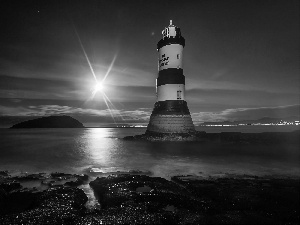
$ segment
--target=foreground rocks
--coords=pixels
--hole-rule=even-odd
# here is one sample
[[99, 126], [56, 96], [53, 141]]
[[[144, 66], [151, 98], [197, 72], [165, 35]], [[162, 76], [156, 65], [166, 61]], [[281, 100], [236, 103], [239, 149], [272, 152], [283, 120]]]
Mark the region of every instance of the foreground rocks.
[[172, 180], [188, 189], [196, 198], [208, 203], [208, 209], [205, 215], [206, 223], [221, 224], [295, 224], [299, 223], [299, 212], [300, 208], [299, 195], [299, 179], [289, 179], [266, 177], [244, 176], [228, 176], [223, 178], [213, 179], [199, 179], [199, 177], [185, 176], [172, 177]]
[[96, 194], [99, 198], [103, 209], [97, 218], [103, 222], [108, 221], [115, 223], [119, 221], [123, 224], [193, 224], [299, 224], [299, 180], [287, 179], [279, 179], [261, 178], [245, 176], [239, 177], [230, 177], [214, 179], [205, 179], [191, 176], [185, 177], [172, 177], [173, 182], [165, 180], [161, 178], [152, 178], [145, 176], [118, 175], [105, 178], [98, 178], [90, 183]]
[[131, 224], [135, 223], [140, 224], [174, 224], [183, 222], [189, 220], [190, 222], [197, 223], [199, 215], [196, 215], [201, 212], [205, 212], [207, 208], [207, 204], [190, 194], [189, 190], [174, 183], [161, 178], [144, 176], [144, 175], [117, 175], [104, 178], [98, 178], [90, 183], [97, 197], [99, 197], [102, 208], [101, 214], [100, 214], [103, 221], [111, 221], [114, 223], [121, 220], [123, 224]]
[[87, 200], [87, 197], [81, 189], [75, 188], [60, 187], [58, 188], [51, 188], [47, 190], [40, 193], [35, 194], [31, 193], [32, 196], [26, 198], [25, 195], [20, 196], [18, 201], [23, 203], [30, 200], [30, 204], [28, 205], [27, 209], [23, 211], [18, 213], [8, 214], [4, 216], [0, 220], [0, 224], [65, 224], [72, 223], [76, 222], [85, 211], [84, 204]]
[[[0, 171], [0, 224], [299, 224], [299, 179], [228, 175], [221, 178], [206, 178], [195, 176], [173, 176], [171, 181], [161, 178], [142, 175], [117, 174], [95, 179], [89, 183], [100, 203], [91, 208], [86, 208], [87, 197], [83, 191], [75, 185], [86, 183], [88, 178], [86, 175], [76, 175], [60, 173], [44, 174], [26, 174], [22, 176], [11, 177], [7, 171]], [[22, 187], [28, 181], [41, 182], [48, 188], [41, 190], [41, 187], [26, 188]]]
[[[66, 224], [76, 222], [86, 211], [84, 205], [88, 199], [83, 190], [77, 188], [75, 184], [83, 184], [87, 179], [87, 175], [76, 175], [60, 173], [44, 174], [46, 173], [32, 174], [24, 174], [12, 177], [11, 177], [7, 171], [0, 171], [0, 224]], [[22, 186], [30, 183], [36, 184], [37, 185], [29, 188]]]

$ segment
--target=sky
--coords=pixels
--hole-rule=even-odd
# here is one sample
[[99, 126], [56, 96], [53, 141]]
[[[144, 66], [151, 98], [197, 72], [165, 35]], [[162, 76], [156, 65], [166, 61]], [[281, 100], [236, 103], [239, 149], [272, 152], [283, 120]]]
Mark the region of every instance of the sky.
[[[6, 127], [18, 120], [51, 115], [70, 115], [87, 126], [105, 126], [125, 124], [147, 125], [156, 100], [155, 87], [158, 70], [158, 53], [156, 47], [157, 43], [162, 37], [161, 31], [169, 25], [169, 20], [179, 27], [186, 43], [183, 53], [183, 69], [186, 80], [186, 100], [195, 125], [205, 122], [246, 120], [267, 117], [283, 118], [293, 116], [299, 116], [300, 101], [299, 52], [299, 0], [188, 0], [184, 1], [168, 0], [135, 0], [39, 1], [11, 1], [1, 2], [0, 25], [0, 127]], [[103, 83], [103, 91], [94, 92], [97, 81]]]

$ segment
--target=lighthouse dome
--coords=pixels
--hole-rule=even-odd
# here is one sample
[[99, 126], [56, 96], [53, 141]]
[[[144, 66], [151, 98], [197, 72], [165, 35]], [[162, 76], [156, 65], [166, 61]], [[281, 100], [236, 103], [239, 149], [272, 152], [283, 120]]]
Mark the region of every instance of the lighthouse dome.
[[185, 39], [181, 36], [181, 32], [179, 27], [175, 26], [172, 24], [172, 20], [170, 20], [170, 25], [163, 30], [162, 32], [163, 38], [158, 42], [157, 46], [157, 50], [158, 50], [164, 46], [174, 44], [179, 44], [183, 46], [184, 48], [185, 44]]
[[177, 27], [172, 24], [172, 20], [170, 20], [170, 25], [167, 27], [162, 31], [163, 39], [168, 38], [172, 37], [170, 38], [180, 37], [181, 35], [180, 30], [181, 29]]

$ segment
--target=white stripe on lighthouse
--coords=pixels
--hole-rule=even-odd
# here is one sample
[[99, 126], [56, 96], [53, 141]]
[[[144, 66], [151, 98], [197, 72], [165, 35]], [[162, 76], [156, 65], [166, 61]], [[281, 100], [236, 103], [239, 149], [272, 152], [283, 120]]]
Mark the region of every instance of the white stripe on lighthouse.
[[185, 85], [183, 84], [166, 84], [157, 87], [157, 101], [176, 100], [185, 100]]
[[159, 70], [161, 70], [171, 68], [182, 68], [182, 58], [183, 46], [179, 44], [169, 44], [171, 45], [167, 45], [159, 49]]

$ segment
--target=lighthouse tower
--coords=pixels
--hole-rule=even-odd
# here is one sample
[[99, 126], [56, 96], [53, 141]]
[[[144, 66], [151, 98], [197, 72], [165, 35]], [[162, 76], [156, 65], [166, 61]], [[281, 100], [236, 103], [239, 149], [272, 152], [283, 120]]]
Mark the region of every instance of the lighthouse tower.
[[185, 40], [181, 35], [180, 29], [172, 24], [172, 20], [170, 20], [170, 25], [162, 31], [163, 38], [157, 43], [157, 49], [159, 54], [158, 69], [158, 77], [156, 80], [156, 90], [157, 100], [150, 118], [150, 121], [147, 128], [147, 132], [166, 133], [187, 133], [195, 131], [195, 130], [185, 98], [185, 77], [183, 74], [182, 59], [183, 61], [183, 49], [185, 45]]

